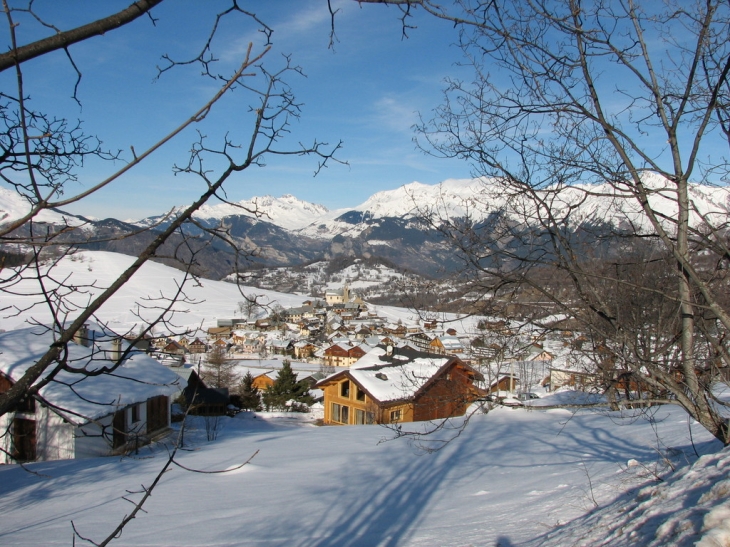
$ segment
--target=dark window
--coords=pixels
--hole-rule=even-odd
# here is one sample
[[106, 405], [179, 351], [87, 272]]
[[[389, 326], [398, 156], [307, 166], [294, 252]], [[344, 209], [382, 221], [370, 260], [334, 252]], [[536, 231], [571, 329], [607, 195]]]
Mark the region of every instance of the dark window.
[[349, 407], [333, 403], [332, 406], [332, 421], [338, 423], [349, 424]]
[[366, 400], [366, 396], [364, 391], [358, 387], [357, 389], [356, 396], [357, 400], [360, 401], [364, 401]]
[[397, 422], [401, 420], [402, 418], [402, 411], [403, 410], [399, 409], [398, 410], [394, 410], [390, 412], [390, 421], [393, 422]]
[[358, 409], [355, 409], [355, 424], [359, 425], [372, 424], [374, 423], [374, 417], [373, 413]]
[[131, 421], [132, 423], [136, 423], [140, 421], [139, 410], [139, 405], [133, 405], [131, 408]]
[[341, 383], [340, 395], [345, 398], [349, 398], [350, 394], [350, 384], [349, 380], [345, 380], [345, 381]]

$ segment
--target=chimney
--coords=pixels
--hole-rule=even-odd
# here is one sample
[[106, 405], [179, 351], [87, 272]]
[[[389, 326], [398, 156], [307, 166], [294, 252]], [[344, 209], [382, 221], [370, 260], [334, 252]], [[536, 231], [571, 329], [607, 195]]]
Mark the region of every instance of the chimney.
[[85, 347], [89, 347], [89, 333], [88, 324], [84, 324], [83, 326], [79, 328], [75, 334], [73, 339], [76, 344]]
[[122, 338], [115, 338], [111, 341], [111, 345], [110, 360], [116, 363], [121, 357], [123, 352], [122, 347]]

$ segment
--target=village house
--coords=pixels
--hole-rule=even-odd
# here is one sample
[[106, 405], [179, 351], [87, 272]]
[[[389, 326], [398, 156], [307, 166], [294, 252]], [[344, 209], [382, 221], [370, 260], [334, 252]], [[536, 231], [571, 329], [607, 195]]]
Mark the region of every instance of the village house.
[[594, 389], [599, 382], [599, 379], [596, 373], [585, 370], [549, 367], [549, 377], [543, 381], [543, 386], [549, 388], [549, 390], [554, 391], [564, 386], [572, 387], [578, 390]]
[[230, 338], [232, 333], [232, 329], [229, 325], [225, 327], [212, 327], [208, 328], [207, 334], [208, 340], [213, 341], [222, 339], [224, 340]]
[[[277, 378], [278, 378], [279, 370], [270, 370], [253, 377], [252, 386], [259, 390], [260, 394], [264, 392], [269, 388], [273, 386]], [[296, 376], [298, 382], [306, 381], [309, 386], [314, 386], [316, 380], [310, 373], [303, 371], [297, 371], [293, 371]]]
[[284, 316], [288, 322], [295, 323], [304, 319], [310, 319], [314, 317], [314, 308], [311, 306], [303, 306], [297, 307], [290, 308], [284, 311]]
[[318, 347], [310, 342], [304, 341], [298, 341], [293, 345], [294, 351], [294, 357], [299, 360], [313, 357]]
[[241, 351], [248, 354], [259, 354], [265, 352], [266, 348], [264, 341], [264, 339], [257, 337], [246, 337], [240, 345]]
[[416, 332], [408, 335], [405, 340], [416, 348], [427, 353], [430, 349], [430, 345], [433, 338], [423, 332]]
[[189, 352], [194, 354], [205, 353], [207, 350], [207, 345], [202, 341], [198, 338], [194, 338], [196, 339], [188, 345]]
[[279, 372], [275, 370], [271, 370], [254, 376], [252, 383], [253, 387], [259, 390], [259, 392], [263, 392], [270, 387], [273, 386]]
[[366, 351], [359, 346], [355, 346], [344, 342], [340, 342], [332, 345], [324, 350], [324, 358], [325, 362], [328, 366], [341, 367], [348, 367], [365, 355]]
[[288, 339], [274, 339], [268, 341], [267, 346], [268, 351], [273, 354], [278, 355], [294, 355], [294, 344], [292, 340]]
[[[27, 399], [15, 410], [0, 417], [0, 430], [10, 432], [0, 439], [0, 462], [48, 460], [103, 456], [123, 453], [148, 442], [156, 436], [166, 431], [170, 422], [170, 397], [182, 388], [179, 376], [142, 352], [134, 351], [115, 369], [114, 374], [84, 375], [81, 371], [112, 367], [127, 348], [127, 343], [110, 331], [96, 327], [81, 330], [74, 343], [68, 344], [68, 366], [79, 372], [62, 371], [33, 397]], [[40, 327], [32, 327], [0, 334], [0, 392], [8, 390], [46, 351], [53, 342], [53, 333]]]
[[163, 347], [160, 351], [168, 355], [174, 355], [181, 356], [190, 353], [189, 349], [176, 341], [172, 340], [167, 345]]
[[488, 389], [488, 393], [514, 393], [520, 384], [519, 379], [516, 375], [508, 374], [503, 374], [494, 380], [490, 385]]
[[468, 405], [484, 394], [473, 384], [477, 380], [483, 380], [483, 376], [456, 357], [441, 357], [399, 348], [395, 350], [391, 347], [378, 346], [369, 352], [352, 367], [329, 376], [314, 386], [324, 391], [324, 424], [356, 425], [378, 423], [395, 423], [431, 420], [463, 415]]
[[384, 333], [393, 336], [399, 337], [403, 337], [406, 335], [407, 331], [406, 327], [402, 324], [395, 324], [391, 323], [391, 324], [384, 325], [382, 329]]

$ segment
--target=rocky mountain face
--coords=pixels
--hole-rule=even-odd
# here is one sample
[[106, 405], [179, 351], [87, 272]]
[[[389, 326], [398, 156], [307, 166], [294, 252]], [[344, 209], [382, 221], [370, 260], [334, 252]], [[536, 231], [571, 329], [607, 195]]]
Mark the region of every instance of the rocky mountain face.
[[[195, 255], [196, 273], [218, 279], [235, 271], [237, 259], [240, 269], [289, 266], [342, 257], [382, 258], [399, 267], [428, 277], [442, 277], [459, 268], [452, 249], [439, 234], [438, 227], [445, 220], [460, 219], [475, 226], [483, 226], [497, 218], [525, 227], [539, 220], [533, 205], [521, 196], [508, 195], [495, 181], [480, 179], [451, 179], [434, 186], [415, 182], [390, 191], [378, 192], [358, 207], [333, 211], [288, 195], [277, 198], [266, 196], [231, 204], [205, 205], [184, 228], [185, 235], [191, 237], [189, 244], [182, 246], [183, 234], [172, 237], [158, 258], [172, 265]], [[586, 226], [644, 231], [650, 227], [635, 201], [607, 185], [566, 187], [551, 201], [553, 213], [564, 220], [565, 229], [577, 231]], [[59, 212], [47, 212], [42, 220], [50, 225], [71, 224], [80, 228], [62, 237], [82, 247], [136, 255], [170, 220], [163, 217], [152, 217], [132, 222], [110, 219], [95, 221]], [[696, 185], [691, 190], [697, 212], [693, 220], [697, 225], [704, 218], [723, 221], [730, 211], [730, 194], [727, 189]], [[664, 189], [665, 181], [656, 175], [647, 175], [652, 190], [651, 203], [668, 219], [677, 218], [670, 189]], [[20, 205], [9, 190], [0, 191], [0, 219], [17, 216]], [[233, 245], [241, 251], [242, 257], [235, 257]], [[214, 232], [222, 238], [211, 237]]]

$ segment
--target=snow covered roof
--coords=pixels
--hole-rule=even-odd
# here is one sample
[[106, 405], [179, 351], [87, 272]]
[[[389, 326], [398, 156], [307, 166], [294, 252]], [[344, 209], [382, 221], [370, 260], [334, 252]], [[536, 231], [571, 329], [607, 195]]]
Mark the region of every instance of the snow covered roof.
[[[131, 404], [145, 401], [149, 398], [160, 395], [172, 395], [181, 389], [182, 381], [178, 375], [143, 353], [135, 352], [113, 372], [92, 376], [62, 371], [47, 385], [40, 389], [39, 396], [71, 423], [80, 424], [102, 417]], [[15, 382], [45, 353], [54, 340], [53, 333], [42, 327], [30, 327], [0, 334], [0, 372]], [[73, 343], [68, 344], [68, 365], [75, 370], [95, 371], [113, 365], [108, 356], [112, 349], [112, 340], [118, 336], [95, 325], [90, 328], [91, 348]], [[124, 349], [128, 345], [122, 341]]]
[[377, 346], [371, 350], [348, 369], [329, 376], [318, 383], [316, 388], [345, 376], [352, 379], [374, 399], [380, 402], [386, 402], [412, 399], [423, 387], [443, 369], [458, 360], [453, 357], [440, 356], [404, 349], [397, 350], [388, 356], [388, 349], [382, 346]]
[[450, 349], [453, 350], [464, 349], [461, 341], [458, 337], [454, 336], [443, 336], [440, 340], [444, 348], [448, 350]]

